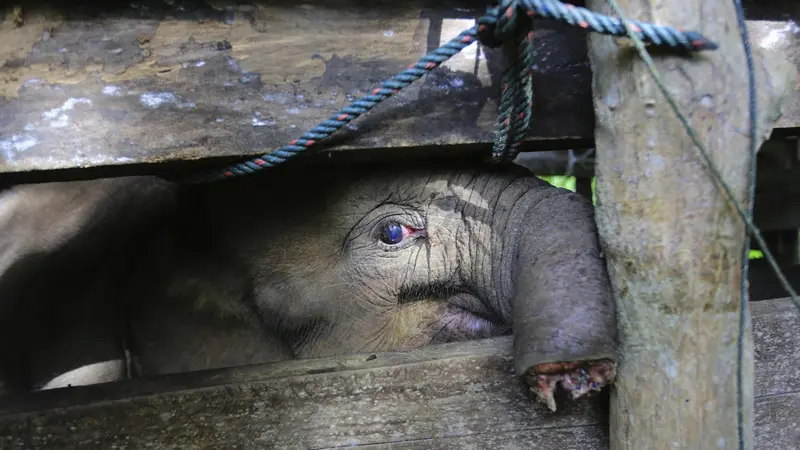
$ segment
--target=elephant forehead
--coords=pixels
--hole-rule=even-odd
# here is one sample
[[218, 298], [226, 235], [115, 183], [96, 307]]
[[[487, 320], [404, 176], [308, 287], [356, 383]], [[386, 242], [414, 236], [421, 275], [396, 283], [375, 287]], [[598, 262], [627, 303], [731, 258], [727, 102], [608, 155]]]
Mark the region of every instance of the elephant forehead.
[[364, 178], [359, 182], [350, 185], [352, 195], [357, 197], [366, 198], [382, 201], [392, 201], [428, 203], [432, 200], [451, 200], [455, 199], [472, 204], [477, 207], [486, 208], [491, 204], [491, 198], [496, 194], [494, 185], [503, 178], [470, 170], [427, 169], [419, 169], [395, 173], [391, 175], [376, 173]]

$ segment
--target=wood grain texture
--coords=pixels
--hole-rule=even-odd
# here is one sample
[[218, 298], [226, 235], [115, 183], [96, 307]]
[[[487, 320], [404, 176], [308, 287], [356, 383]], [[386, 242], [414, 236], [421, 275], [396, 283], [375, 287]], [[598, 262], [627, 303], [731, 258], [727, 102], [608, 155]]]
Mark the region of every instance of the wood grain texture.
[[[112, 1], [78, 7], [67, 2], [43, 2], [24, 6], [21, 24], [8, 16], [0, 28], [0, 172], [36, 177], [28, 171], [47, 170], [50, 177], [78, 177], [70, 170], [92, 168], [97, 175], [142, 173], [154, 170], [153, 164], [255, 155], [280, 147], [472, 24], [472, 20], [485, 12], [483, 1], [429, 1], [349, 0], [294, 2], [283, 0], [234, 6], [232, 2], [191, 0], [170, 3], [150, 0], [130, 4]], [[488, 155], [503, 65], [499, 52], [473, 45], [338, 134], [319, 151], [326, 158], [349, 158], [355, 149], [372, 157], [420, 157], [435, 151]], [[542, 19], [535, 26], [535, 104], [527, 149], [591, 147], [594, 121], [591, 98], [591, 79], [583, 30]], [[797, 58], [791, 31], [785, 22], [755, 25], [765, 30], [759, 39], [774, 48], [774, 53]], [[778, 126], [798, 127], [800, 98], [793, 98]]]
[[[512, 372], [511, 337], [425, 347], [413, 351], [282, 362], [275, 364], [199, 372], [63, 390], [47, 391], [6, 403], [0, 410], [0, 446], [4, 449], [58, 448], [62, 449], [157, 448], [331, 448], [339, 446], [419, 448], [608, 449], [607, 396], [572, 404], [564, 402], [554, 414], [528, 397]], [[800, 405], [800, 343], [794, 338], [800, 317], [786, 298], [752, 303], [756, 367], [756, 448], [795, 448], [800, 441], [800, 431], [794, 413]]]
[[[747, 27], [749, 37], [755, 57], [763, 60], [772, 59], [778, 64], [783, 64], [789, 60], [796, 70], [800, 70], [800, 25], [796, 22], [800, 17], [795, 17], [793, 21], [748, 21]], [[795, 84], [781, 102], [778, 120], [773, 124], [773, 128], [793, 128], [800, 127], [800, 83], [795, 79]], [[768, 61], [762, 65], [762, 70], [770, 70], [772, 66]], [[770, 89], [770, 84], [761, 85], [761, 89]], [[762, 77], [762, 81], [768, 81], [769, 77]], [[796, 4], [793, 9], [797, 11]], [[739, 70], [745, 70], [744, 66]]]
[[[158, 162], [256, 154], [280, 147], [328, 117], [473, 24], [473, 18], [484, 13], [483, 2], [452, 2], [348, 0], [297, 2], [282, 0], [239, 6], [191, 1], [178, 3], [148, 2], [149, 10], [128, 5], [87, 17], [88, 11], [53, 7], [30, 10], [22, 27], [0, 27], [0, 56], [7, 55], [0, 76], [0, 92], [5, 97], [0, 132], [4, 138], [1, 172]], [[489, 143], [495, 118], [502, 64], [499, 52], [472, 45], [433, 73], [377, 107], [330, 142], [339, 150]], [[540, 91], [533, 119], [532, 140], [583, 139], [591, 136], [592, 116], [583, 30], [541, 20], [536, 31], [537, 64], [534, 76]]]
[[[611, 405], [610, 436], [611, 449], [682, 448], [736, 448], [741, 441], [746, 449], [752, 449], [754, 414], [752, 334], [749, 317], [743, 331], [744, 350], [741, 398], [738, 388], [738, 346], [742, 249], [745, 236], [743, 222], [707, 170], [695, 146], [632, 46], [618, 46], [613, 39], [592, 34], [589, 38], [589, 58], [592, 65], [596, 129], [597, 221], [617, 303], [622, 359]], [[628, 17], [658, 23], [680, 24], [683, 29], [696, 30], [716, 41], [721, 49], [685, 58], [664, 55], [654, 58], [663, 81], [738, 202], [745, 202], [749, 164], [747, 67], [732, 1], [685, 2], [678, 0], [628, 0], [618, 2]], [[797, 86], [797, 65], [777, 55], [771, 46], [754, 45], [758, 104], [756, 146], [762, 145]], [[586, 4], [595, 11], [612, 13], [604, 0], [591, 0]]]

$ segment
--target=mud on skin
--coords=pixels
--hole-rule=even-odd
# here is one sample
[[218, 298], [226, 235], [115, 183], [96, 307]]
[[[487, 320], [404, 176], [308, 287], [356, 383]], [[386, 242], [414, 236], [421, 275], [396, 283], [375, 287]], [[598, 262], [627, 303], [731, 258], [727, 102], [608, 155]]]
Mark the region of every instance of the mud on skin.
[[[552, 187], [518, 167], [500, 167], [449, 161], [427, 165], [286, 166], [257, 175], [207, 185], [177, 186], [155, 178], [141, 177], [21, 186], [0, 193], [0, 347], [3, 381], [10, 392], [127, 378], [126, 350], [133, 354], [132, 377], [291, 359], [406, 349], [429, 344], [514, 334], [515, 369], [545, 403], [554, 410], [553, 390], [560, 385], [577, 398], [613, 382], [617, 358], [615, 313], [605, 264], [601, 256], [591, 203], [573, 192]], [[94, 363], [106, 363], [97, 371], [69, 372]]]

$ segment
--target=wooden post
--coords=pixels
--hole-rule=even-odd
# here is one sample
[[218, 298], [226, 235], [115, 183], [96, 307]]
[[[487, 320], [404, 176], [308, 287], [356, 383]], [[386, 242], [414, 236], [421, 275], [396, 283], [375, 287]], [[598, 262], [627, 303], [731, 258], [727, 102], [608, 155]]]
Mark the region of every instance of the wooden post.
[[[617, 302], [623, 359], [612, 395], [610, 427], [611, 449], [736, 449], [739, 441], [737, 422], [737, 340], [739, 333], [740, 272], [745, 226], [711, 177], [697, 150], [629, 41], [591, 34], [589, 38], [589, 56], [593, 73], [593, 94], [596, 117], [597, 179], [597, 220]], [[719, 44], [719, 50], [690, 57], [655, 55], [654, 59], [664, 81], [739, 202], [745, 202], [748, 170], [748, 83], [746, 65], [733, 2], [726, 0], [687, 2], [683, 0], [617, 0], [626, 17], [700, 32]], [[795, 89], [795, 68], [774, 56], [768, 46], [753, 42], [758, 87], [759, 145], [776, 122], [781, 98]], [[753, 357], [752, 336], [749, 320], [744, 335], [743, 421], [745, 449], [753, 447]], [[589, 0], [586, 5], [594, 11], [615, 15], [605, 0]]]

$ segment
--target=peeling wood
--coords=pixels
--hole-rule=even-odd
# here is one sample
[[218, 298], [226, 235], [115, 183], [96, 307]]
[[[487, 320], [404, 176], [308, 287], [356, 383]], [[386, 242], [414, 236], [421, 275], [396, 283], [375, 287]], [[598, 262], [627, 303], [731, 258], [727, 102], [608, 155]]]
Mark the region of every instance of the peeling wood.
[[[748, 21], [748, 32], [754, 54], [758, 56], [774, 55], [778, 54], [783, 55], [781, 59], [776, 59], [775, 63], [782, 64], [786, 61], [791, 61], [796, 69], [800, 71], [800, 24], [793, 21]], [[800, 127], [800, 80], [796, 80], [793, 92], [783, 100], [780, 110], [781, 117], [774, 123], [774, 128], [795, 128]], [[760, 69], [768, 71], [775, 68], [767, 62]], [[759, 86], [762, 89], [773, 89], [777, 87], [767, 84]], [[763, 76], [760, 81], [769, 81], [769, 76]]]
[[[427, 347], [411, 351], [308, 360], [184, 374], [38, 393], [0, 406], [0, 446], [4, 448], [104, 448], [150, 445], [163, 448], [214, 448], [239, 446], [245, 448], [331, 448], [337, 446], [398, 446], [402, 448], [535, 448], [608, 449], [606, 396], [561, 406], [555, 414], [526, 396], [512, 369], [511, 336]], [[793, 448], [800, 439], [800, 432], [795, 415], [800, 405], [800, 342], [794, 337], [800, 317], [787, 298], [752, 303], [755, 344], [756, 448]]]
[[[233, 6], [226, 3], [181, 2], [181, 10], [160, 1], [116, 5], [91, 16], [82, 8], [26, 6], [22, 27], [5, 20], [0, 29], [0, 173], [24, 173], [35, 170], [57, 171], [78, 168], [149, 172], [152, 164], [260, 154], [283, 145], [467, 27], [485, 10], [482, 2], [443, 2], [333, 1], [302, 4], [284, 1]], [[381, 156], [425, 155], [427, 151], [406, 152], [435, 145], [449, 147], [451, 152], [488, 153], [496, 111], [502, 63], [498, 53], [473, 45], [431, 74], [384, 103], [330, 141], [325, 157], [356, 150], [382, 149]], [[528, 148], [589, 146], [593, 137], [590, 73], [583, 30], [545, 20], [535, 25], [535, 105]], [[768, 44], [772, 52], [789, 52], [797, 63], [796, 45], [786, 23], [753, 22], [760, 44]], [[800, 126], [797, 94], [788, 104], [779, 126]]]

